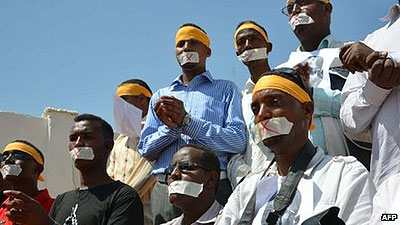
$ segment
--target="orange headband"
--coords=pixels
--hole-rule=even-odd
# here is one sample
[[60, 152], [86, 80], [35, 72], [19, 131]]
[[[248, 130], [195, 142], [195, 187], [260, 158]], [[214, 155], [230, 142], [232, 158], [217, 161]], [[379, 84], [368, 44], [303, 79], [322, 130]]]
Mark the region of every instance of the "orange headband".
[[234, 41], [235, 49], [237, 49], [236, 36], [237, 38], [238, 33], [244, 29], [253, 29], [255, 30], [262, 35], [266, 42], [268, 43], [269, 41], [267, 34], [265, 33], [263, 29], [262, 29], [258, 26], [250, 22], [246, 22], [240, 26], [236, 31], [234, 35]]
[[[329, 0], [317, 0], [320, 1], [326, 4], [327, 2], [328, 4]], [[287, 0], [287, 6], [289, 4], [290, 0]]]
[[145, 95], [146, 97], [151, 98], [152, 96], [151, 92], [146, 88], [138, 84], [128, 83], [124, 84], [122, 84], [118, 86], [117, 91], [117, 96], [125, 96], [123, 95], [137, 96], [141, 94]]
[[[267, 75], [269, 76], [264, 76], [259, 79], [255, 86], [253, 90], [253, 95], [257, 92], [262, 90], [269, 89], [274, 89], [282, 91], [292, 96], [300, 102], [303, 103], [308, 102], [312, 102], [312, 101], [309, 95], [298, 85], [290, 80], [280, 76], [276, 75]], [[312, 123], [309, 129], [310, 130], [316, 129], [315, 128], [315, 124]]]
[[[39, 164], [43, 166], [44, 166], [44, 160], [40, 154], [32, 147], [22, 142], [13, 142], [9, 144], [8, 144], [3, 151], [4, 152], [2, 153], [16, 150], [21, 151], [28, 154]], [[40, 174], [38, 180], [40, 181], [44, 181], [42, 174]]]
[[193, 39], [198, 41], [202, 43], [209, 48], [210, 48], [210, 40], [206, 33], [205, 33], [201, 30], [195, 27], [191, 26], [185, 26], [181, 28], [180, 28], [177, 33], [175, 39], [175, 45], [177, 45], [179, 41], [183, 41]]

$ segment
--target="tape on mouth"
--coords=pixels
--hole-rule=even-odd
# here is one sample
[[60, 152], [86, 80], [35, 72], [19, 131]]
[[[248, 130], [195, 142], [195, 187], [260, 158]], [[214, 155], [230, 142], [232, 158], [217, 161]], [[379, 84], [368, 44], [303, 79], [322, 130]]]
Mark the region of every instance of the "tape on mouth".
[[288, 121], [286, 117], [275, 117], [270, 119], [262, 121], [254, 125], [251, 129], [251, 133], [252, 137], [256, 144], [258, 144], [267, 139], [276, 136], [289, 134], [293, 126], [292, 122]]
[[293, 31], [295, 30], [297, 26], [301, 25], [305, 25], [314, 23], [314, 21], [309, 15], [304, 12], [302, 12], [300, 13], [295, 15], [291, 18], [289, 23]]
[[199, 56], [197, 52], [183, 52], [177, 56], [178, 61], [180, 64], [182, 66], [188, 63], [199, 63]]
[[87, 160], [92, 160], [94, 159], [94, 155], [93, 150], [91, 147], [76, 147], [70, 151], [71, 158], [75, 161], [78, 159]]
[[259, 59], [264, 59], [268, 58], [267, 49], [268, 48], [254, 48], [256, 49], [252, 49], [244, 51], [243, 53], [236, 57], [239, 59], [239, 60], [245, 63], [250, 61], [261, 60]]
[[5, 164], [5, 165], [1, 167], [0, 171], [4, 179], [7, 176], [19, 176], [21, 174], [22, 170], [21, 166], [16, 164]]
[[168, 195], [175, 194], [180, 194], [189, 196], [197, 198], [203, 190], [203, 184], [201, 184], [193, 182], [181, 180], [176, 180], [178, 181], [174, 181], [168, 185]]

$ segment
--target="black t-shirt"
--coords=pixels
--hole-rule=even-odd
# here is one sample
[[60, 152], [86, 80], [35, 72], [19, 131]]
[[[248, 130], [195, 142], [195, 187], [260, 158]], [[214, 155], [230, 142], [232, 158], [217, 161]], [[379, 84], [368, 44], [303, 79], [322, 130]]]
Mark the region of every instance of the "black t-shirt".
[[143, 209], [142, 203], [136, 191], [131, 187], [119, 181], [116, 181], [111, 183], [84, 190], [77, 189], [57, 196], [49, 214], [57, 223], [67, 225], [139, 225], [143, 225]]

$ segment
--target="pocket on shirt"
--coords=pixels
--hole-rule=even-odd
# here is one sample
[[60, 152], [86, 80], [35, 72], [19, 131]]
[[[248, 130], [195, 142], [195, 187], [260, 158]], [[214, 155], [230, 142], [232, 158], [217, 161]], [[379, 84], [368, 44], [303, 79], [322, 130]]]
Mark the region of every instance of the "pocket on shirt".
[[223, 125], [225, 121], [225, 103], [212, 99], [209, 99], [203, 103], [203, 107], [202, 108], [199, 104], [199, 109], [203, 109], [199, 111], [199, 113], [202, 119], [212, 122], [214, 124]]

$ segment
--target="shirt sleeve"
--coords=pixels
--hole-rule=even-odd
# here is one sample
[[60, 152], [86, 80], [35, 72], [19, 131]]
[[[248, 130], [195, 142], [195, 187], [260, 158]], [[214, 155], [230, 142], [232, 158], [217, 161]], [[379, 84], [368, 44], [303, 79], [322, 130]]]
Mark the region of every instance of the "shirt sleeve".
[[115, 152], [115, 148], [113, 148], [110, 155], [109, 160], [110, 163], [109, 164], [107, 168], [107, 172], [109, 176], [113, 179], [114, 179], [115, 162], [115, 157], [116, 159], [115, 154], [116, 154]]
[[342, 173], [342, 177], [340, 181], [340, 185], [338, 191], [337, 201], [336, 204], [340, 208], [339, 217], [343, 219], [347, 225], [354, 225], [369, 224], [369, 220], [372, 212], [372, 199], [376, 192], [375, 187], [371, 180], [368, 172], [363, 165], [354, 158], [353, 162], [347, 162], [348, 165], [345, 165]]
[[137, 193], [131, 188], [127, 189], [121, 190], [121, 194], [118, 199], [113, 206], [111, 214], [108, 219], [107, 225], [143, 225], [143, 206], [141, 201]]
[[336, 118], [339, 118], [339, 111], [341, 106], [340, 102], [341, 92], [338, 90], [334, 90], [319, 88], [317, 87], [313, 89], [314, 109], [314, 115], [321, 116], [328, 116]]
[[156, 160], [164, 149], [169, 145], [175, 141], [181, 135], [177, 129], [171, 129], [167, 126], [162, 123], [158, 118], [154, 110], [155, 102], [159, 97], [159, 92], [156, 92], [151, 99], [149, 104], [149, 108], [147, 118], [142, 133], [142, 137], [139, 143], [138, 148], [139, 153], [144, 157], [150, 161]]
[[388, 95], [390, 94], [391, 90], [382, 89], [376, 85], [367, 78], [367, 73], [361, 73], [357, 72], [354, 74], [349, 74], [349, 76], [342, 91], [341, 101], [342, 105], [340, 112], [341, 121], [344, 127], [345, 131], [355, 134], [363, 132], [370, 128], [370, 124]]
[[189, 136], [203, 145], [207, 146], [216, 152], [241, 153], [245, 151], [247, 141], [246, 132], [246, 126], [243, 117], [241, 107], [241, 93], [235, 85], [229, 85], [225, 91], [228, 92], [226, 103], [227, 103], [226, 114], [222, 115], [226, 117], [222, 126], [213, 123], [204, 119], [192, 117], [192, 120], [190, 124], [182, 129], [182, 133]]

